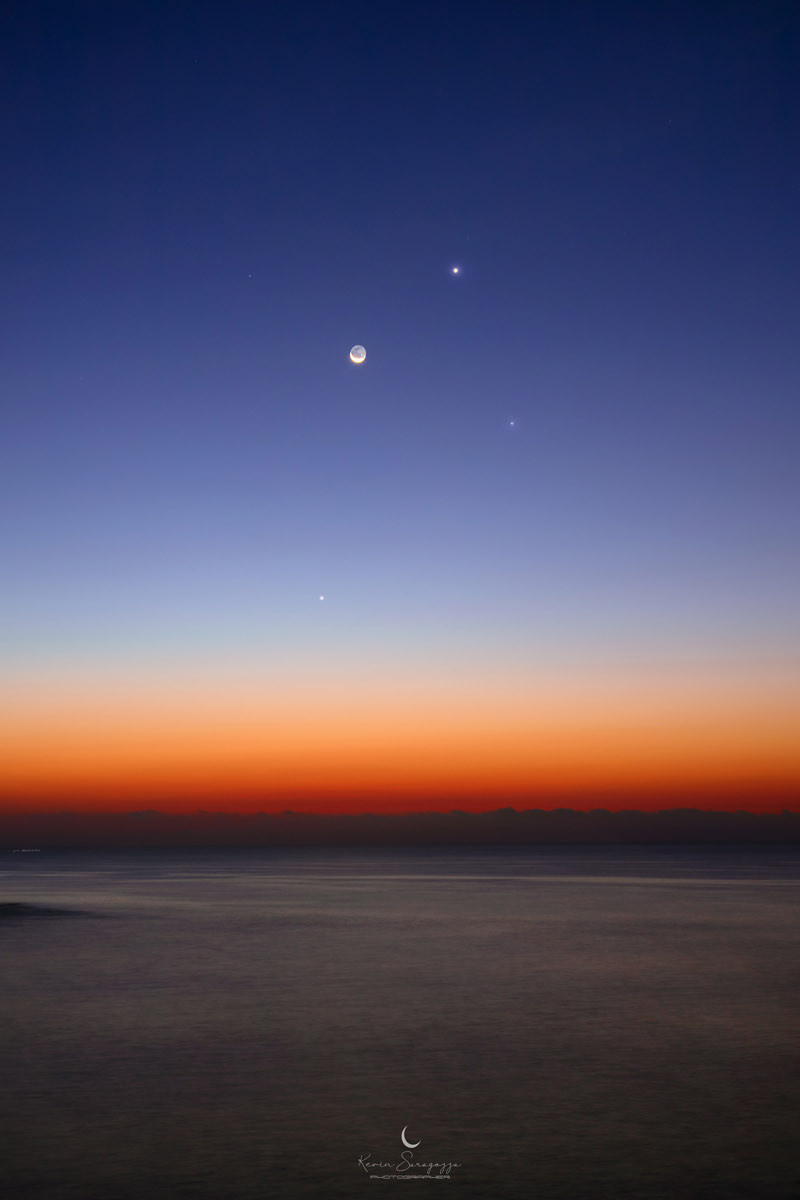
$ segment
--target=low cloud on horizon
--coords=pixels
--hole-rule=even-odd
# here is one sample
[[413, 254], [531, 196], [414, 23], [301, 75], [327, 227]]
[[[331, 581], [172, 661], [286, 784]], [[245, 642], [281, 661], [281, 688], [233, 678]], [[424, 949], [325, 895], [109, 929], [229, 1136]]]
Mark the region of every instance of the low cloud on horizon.
[[453, 809], [448, 812], [321, 814], [308, 812], [254, 813], [217, 812], [171, 813], [150, 809], [110, 813], [49, 812], [0, 814], [0, 848], [9, 851], [24, 849], [128, 847], [260, 847], [300, 845], [533, 845], [566, 843], [587, 844], [706, 844], [716, 842], [800, 843], [800, 810], [758, 814], [746, 811], [713, 811], [687, 807], [662, 809], [658, 811], [593, 809], [588, 811], [565, 808], [520, 810], [507, 806], [480, 813]]

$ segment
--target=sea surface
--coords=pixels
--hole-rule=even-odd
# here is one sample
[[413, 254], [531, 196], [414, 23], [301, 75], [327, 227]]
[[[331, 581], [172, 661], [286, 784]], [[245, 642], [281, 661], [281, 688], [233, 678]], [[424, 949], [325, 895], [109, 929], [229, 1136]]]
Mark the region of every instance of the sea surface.
[[544, 848], [517, 850], [295, 850], [4, 854], [0, 858], [0, 1193], [40, 1200], [272, 1200], [442, 1193], [484, 1200], [677, 1200], [681, 1198], [795, 1200], [800, 1194], [800, 856], [798, 848]]

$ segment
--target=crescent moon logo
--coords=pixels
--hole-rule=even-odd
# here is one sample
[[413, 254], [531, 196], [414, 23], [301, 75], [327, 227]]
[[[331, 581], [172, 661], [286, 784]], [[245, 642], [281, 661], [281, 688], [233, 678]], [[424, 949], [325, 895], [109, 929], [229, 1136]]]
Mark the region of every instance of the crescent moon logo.
[[406, 1139], [406, 1131], [408, 1126], [403, 1128], [401, 1135], [401, 1140], [404, 1145], [408, 1148], [412, 1149], [417, 1147], [421, 1144], [421, 1140], [415, 1143], [412, 1143]]

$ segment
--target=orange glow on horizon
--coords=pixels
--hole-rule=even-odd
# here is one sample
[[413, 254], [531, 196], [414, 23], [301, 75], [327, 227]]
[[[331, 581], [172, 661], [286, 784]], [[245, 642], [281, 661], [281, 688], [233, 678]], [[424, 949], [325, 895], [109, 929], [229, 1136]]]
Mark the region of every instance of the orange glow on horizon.
[[558, 671], [551, 669], [524, 680], [506, 673], [486, 674], [467, 688], [457, 679], [327, 677], [265, 681], [254, 675], [218, 672], [196, 680], [160, 675], [25, 677], [0, 698], [0, 748], [4, 765], [0, 804], [31, 807], [128, 808], [139, 805], [189, 811], [210, 802], [216, 809], [281, 809], [299, 804], [315, 811], [409, 811], [421, 808], [488, 808], [514, 802], [616, 807], [659, 807], [665, 797], [703, 797], [714, 807], [731, 807], [731, 797], [751, 797], [751, 806], [775, 807], [800, 794], [796, 684], [770, 673], [746, 683], [714, 672]]

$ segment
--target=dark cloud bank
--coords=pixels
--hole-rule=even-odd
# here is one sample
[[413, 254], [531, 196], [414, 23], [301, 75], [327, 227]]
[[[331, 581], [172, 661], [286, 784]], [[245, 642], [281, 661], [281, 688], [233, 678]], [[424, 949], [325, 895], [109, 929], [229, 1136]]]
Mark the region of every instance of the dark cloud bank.
[[0, 813], [0, 847], [4, 849], [67, 847], [146, 847], [327, 845], [476, 845], [800, 843], [800, 812], [787, 810], [774, 814], [711, 811], [689, 808], [666, 809], [657, 812], [555, 809], [516, 810], [509, 807], [481, 813], [452, 812], [440, 813], [332, 815], [286, 812], [277, 815], [198, 812], [193, 814], [173, 814], [150, 810], [116, 814], [54, 813]]

